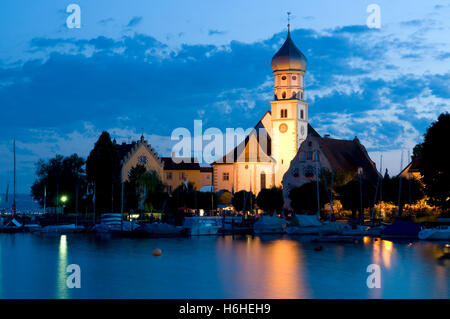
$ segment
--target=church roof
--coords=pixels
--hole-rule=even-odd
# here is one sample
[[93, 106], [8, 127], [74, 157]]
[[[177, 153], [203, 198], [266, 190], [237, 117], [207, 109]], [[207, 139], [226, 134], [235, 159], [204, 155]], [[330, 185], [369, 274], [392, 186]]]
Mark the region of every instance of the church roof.
[[303, 53], [298, 49], [292, 40], [290, 35], [290, 31], [288, 31], [287, 39], [277, 53], [273, 57], [271, 63], [272, 68], [274, 72], [281, 70], [297, 70], [306, 71], [307, 65], [307, 60]]
[[[223, 164], [230, 164], [236, 162], [273, 162], [274, 160], [271, 155], [272, 149], [272, 144], [271, 135], [269, 130], [270, 128], [265, 127], [264, 122], [266, 116], [271, 116], [271, 112], [267, 111], [260, 121], [255, 125], [254, 129], [239, 145], [229, 152], [219, 160], [210, 165]], [[251, 154], [250, 149], [249, 142], [252, 137], [256, 139], [257, 144], [256, 151], [256, 156]], [[321, 137], [308, 122], [307, 136], [311, 135], [315, 137]], [[267, 146], [267, 152], [265, 152], [263, 148], [259, 147], [262, 142]], [[227, 159], [232, 159], [232, 162], [227, 161]], [[263, 142], [262, 138], [267, 139]], [[260, 128], [264, 129], [261, 132]]]
[[[246, 136], [244, 140], [236, 147], [220, 159], [210, 165], [221, 164], [229, 164], [237, 162], [271, 162], [274, 160], [271, 156], [271, 137], [266, 127], [264, 126], [263, 121], [266, 116], [271, 116], [270, 111], [268, 111], [255, 126], [250, 134]], [[255, 139], [256, 145], [256, 154], [252, 154], [249, 143], [251, 139]], [[267, 146], [267, 153], [260, 146], [262, 144]]]
[[347, 172], [356, 172], [360, 166], [363, 170], [363, 177], [375, 183], [380, 175], [377, 170], [374, 162], [370, 158], [365, 148], [356, 137], [352, 140], [342, 140], [327, 138], [323, 138], [319, 137], [318, 140], [320, 146], [335, 171], [336, 170]]

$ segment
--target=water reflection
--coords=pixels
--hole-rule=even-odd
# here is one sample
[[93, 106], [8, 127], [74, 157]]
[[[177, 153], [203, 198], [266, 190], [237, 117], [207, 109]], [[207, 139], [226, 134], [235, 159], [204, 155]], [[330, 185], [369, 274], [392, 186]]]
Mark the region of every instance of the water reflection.
[[[229, 289], [240, 289], [243, 296], [251, 296], [255, 298], [304, 298], [308, 296], [304, 281], [304, 270], [302, 250], [299, 246], [299, 242], [268, 236], [256, 237], [247, 236], [244, 240], [234, 241], [230, 237], [217, 241], [218, 249], [228, 254], [233, 255], [233, 259], [228, 259], [229, 264], [225, 265], [229, 268], [239, 269], [237, 272], [233, 272], [232, 277], [237, 275], [237, 283], [245, 283], [245, 287], [240, 286], [239, 288], [229, 287]], [[225, 285], [236, 281], [235, 278], [223, 278]]]
[[[372, 249], [372, 253], [373, 263], [382, 266], [381, 261], [383, 261], [383, 265], [387, 268], [391, 268], [391, 260], [393, 253], [393, 248], [394, 246], [392, 241], [378, 239], [372, 241], [373, 248]], [[365, 245], [366, 244], [366, 240], [364, 240]], [[370, 245], [370, 241], [368, 244]]]
[[[44, 238], [29, 234], [16, 235], [0, 234], [0, 247], [2, 256], [0, 290], [3, 298], [151, 298], [368, 298], [449, 298], [450, 264], [440, 258], [444, 253], [445, 243], [432, 243], [416, 242], [411, 245], [406, 241], [364, 238], [361, 244], [324, 243], [322, 252], [314, 251], [316, 244], [306, 237], [270, 236], [253, 237], [247, 236], [191, 237], [193, 238], [144, 240], [132, 239], [114, 239], [98, 241], [94, 237], [73, 235]], [[71, 262], [90, 266], [83, 269], [83, 289], [67, 289], [66, 284], [66, 267]], [[366, 285], [367, 274], [366, 269], [370, 263], [380, 264], [382, 270], [381, 289], [369, 289]], [[155, 246], [163, 250], [162, 258], [152, 257], [151, 253]]]
[[67, 263], [67, 235], [61, 235], [60, 237], [58, 255], [58, 265], [56, 285], [56, 291], [57, 293], [56, 298], [63, 299], [67, 299], [68, 297], [66, 282], [67, 275], [66, 271]]

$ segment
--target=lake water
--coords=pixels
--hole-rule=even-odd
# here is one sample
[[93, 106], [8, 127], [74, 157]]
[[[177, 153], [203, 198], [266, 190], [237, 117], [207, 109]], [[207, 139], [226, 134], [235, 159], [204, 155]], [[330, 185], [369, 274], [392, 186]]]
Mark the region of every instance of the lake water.
[[[202, 237], [163, 239], [127, 239], [123, 238], [103, 239], [94, 236], [77, 234], [64, 236], [42, 237], [32, 234], [0, 234], [0, 298], [450, 298], [450, 259], [441, 259], [445, 243], [375, 240], [368, 238], [357, 244], [323, 244], [323, 251], [314, 251], [315, 244], [307, 237], [270, 236]], [[70, 264], [78, 264], [81, 268], [81, 288], [68, 289], [66, 285], [66, 267]], [[381, 268], [381, 288], [369, 289], [365, 283], [369, 274], [366, 270], [369, 264], [378, 264]], [[162, 250], [162, 257], [153, 257], [152, 252], [156, 247]]]

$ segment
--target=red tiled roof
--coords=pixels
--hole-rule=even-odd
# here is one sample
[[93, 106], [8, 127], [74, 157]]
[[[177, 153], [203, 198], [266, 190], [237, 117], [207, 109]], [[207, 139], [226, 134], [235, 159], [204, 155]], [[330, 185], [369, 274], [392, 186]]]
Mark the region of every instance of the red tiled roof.
[[359, 141], [355, 136], [355, 140], [342, 140], [327, 138], [318, 138], [319, 144], [333, 168], [335, 170], [346, 172], [356, 172], [360, 166], [363, 170], [363, 177], [375, 183], [380, 175], [377, 170], [375, 164], [370, 158], [364, 146]]

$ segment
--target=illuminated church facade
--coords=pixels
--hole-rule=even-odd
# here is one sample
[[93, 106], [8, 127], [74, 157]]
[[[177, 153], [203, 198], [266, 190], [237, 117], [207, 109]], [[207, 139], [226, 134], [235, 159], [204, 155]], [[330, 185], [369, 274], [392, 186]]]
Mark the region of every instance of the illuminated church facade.
[[288, 24], [288, 34], [284, 43], [277, 53], [272, 58], [271, 65], [274, 77], [274, 97], [271, 102], [271, 110], [267, 111], [244, 141], [221, 159], [213, 163], [213, 191], [226, 190], [233, 192], [244, 190], [251, 191], [257, 195], [261, 189], [275, 186], [282, 186], [282, 180], [285, 173], [288, 169], [291, 161], [297, 153], [303, 141], [307, 138], [308, 134], [314, 131], [308, 123], [308, 104], [305, 100], [305, 92], [304, 77], [307, 67], [307, 59], [292, 41]]

